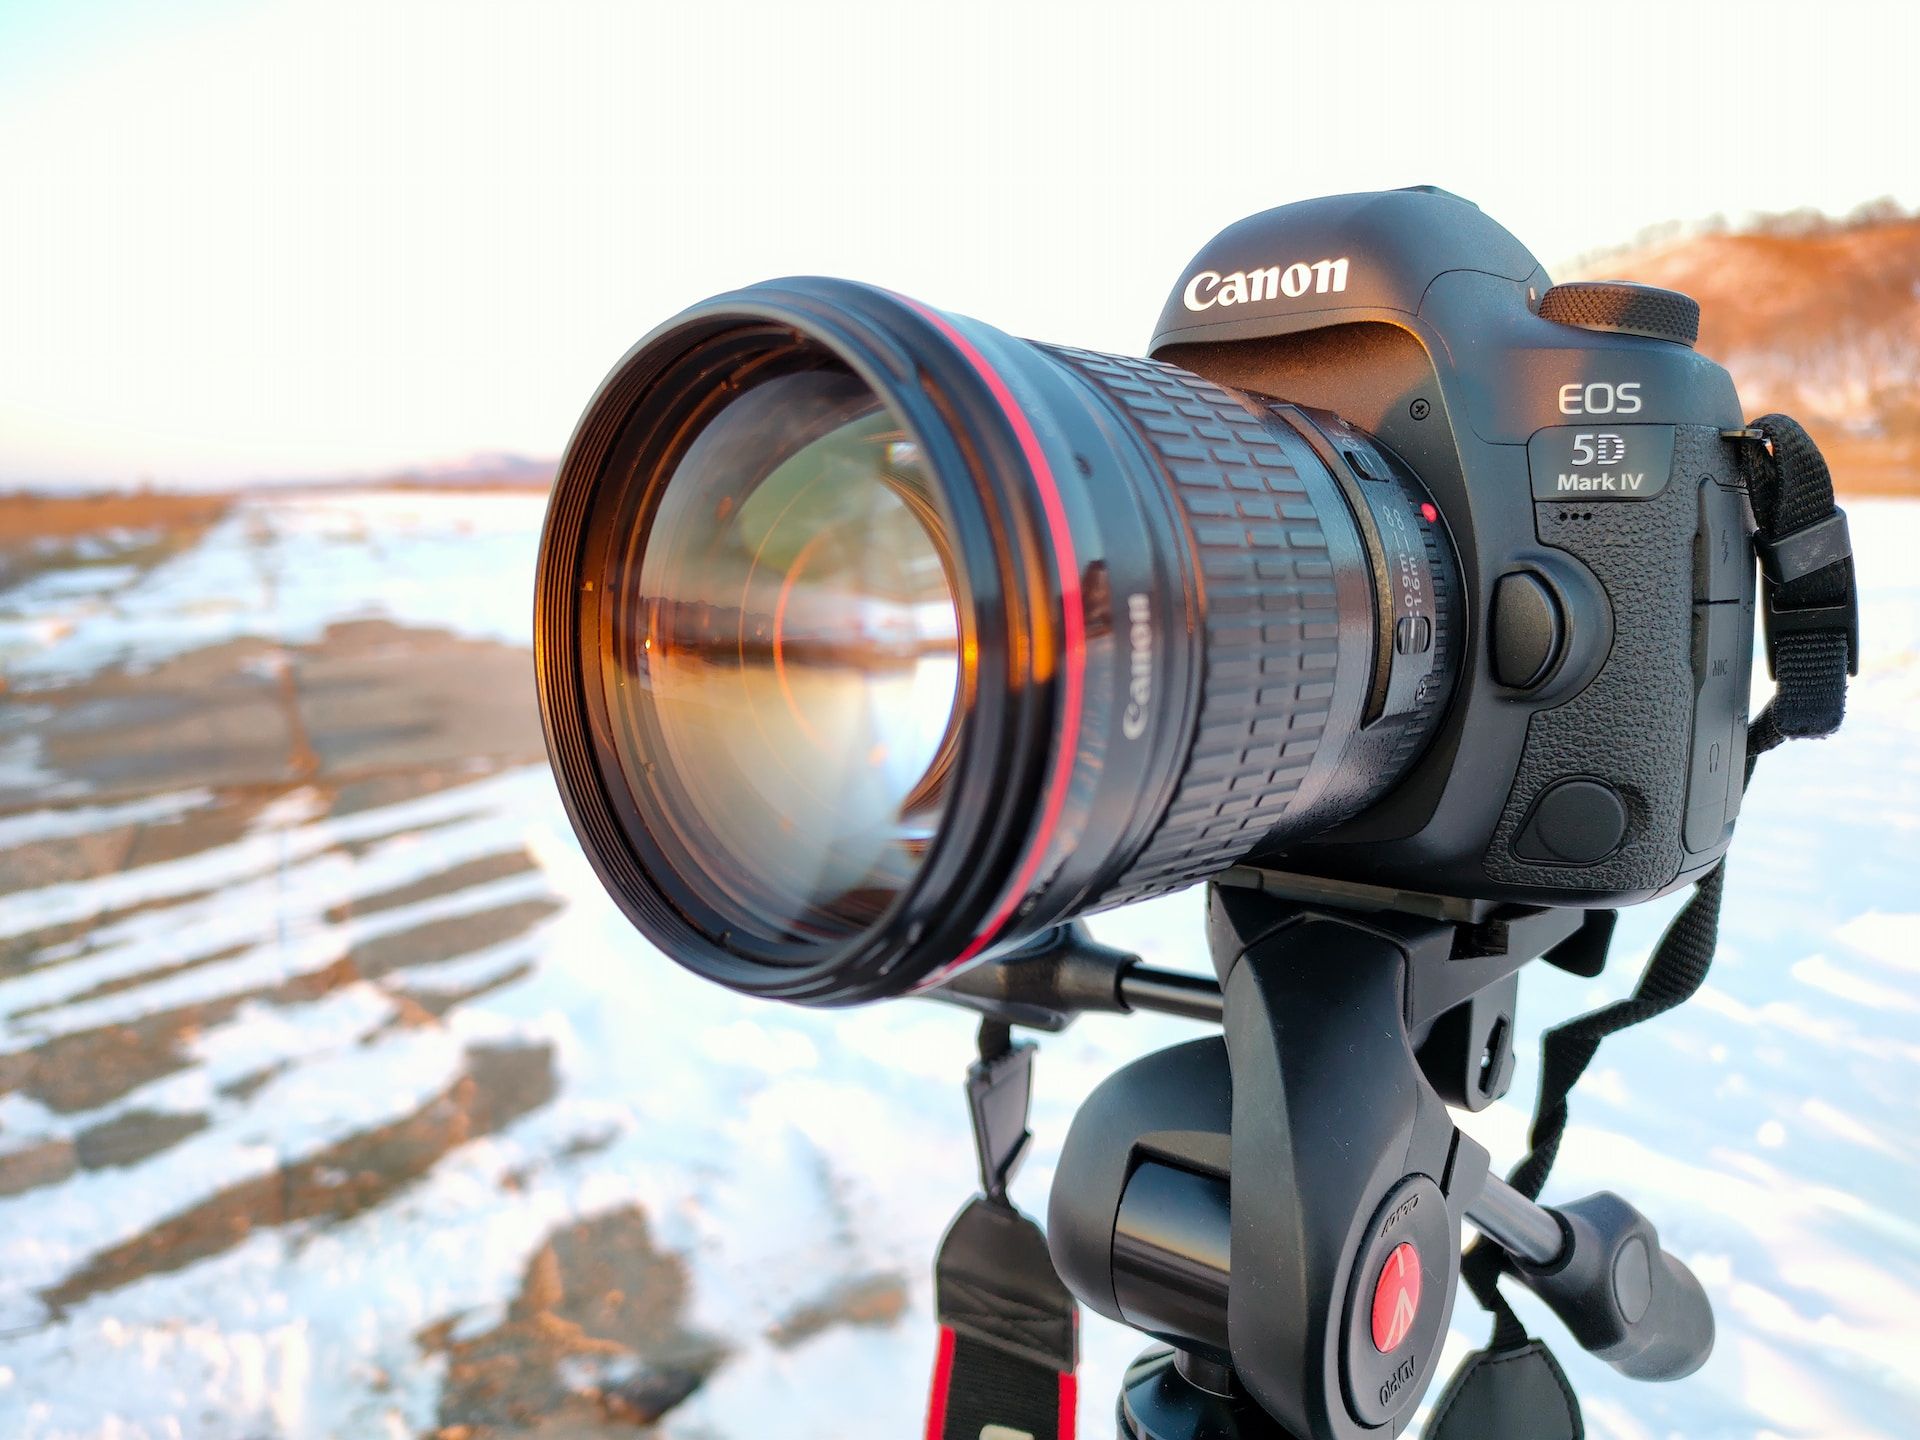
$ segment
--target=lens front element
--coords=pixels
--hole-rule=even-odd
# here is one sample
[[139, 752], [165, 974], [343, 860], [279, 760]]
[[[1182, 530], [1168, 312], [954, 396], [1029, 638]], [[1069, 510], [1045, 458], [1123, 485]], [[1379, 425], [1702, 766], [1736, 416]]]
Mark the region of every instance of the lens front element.
[[607, 548], [602, 564], [601, 683], [614, 751], [626, 780], [668, 824], [654, 831], [676, 870], [699, 881], [728, 928], [770, 943], [847, 937], [874, 923], [913, 877], [939, 825], [955, 759], [964, 677], [954, 566], [916, 443], [862, 380], [832, 366], [776, 375], [741, 389], [700, 428], [672, 468], [649, 521]]

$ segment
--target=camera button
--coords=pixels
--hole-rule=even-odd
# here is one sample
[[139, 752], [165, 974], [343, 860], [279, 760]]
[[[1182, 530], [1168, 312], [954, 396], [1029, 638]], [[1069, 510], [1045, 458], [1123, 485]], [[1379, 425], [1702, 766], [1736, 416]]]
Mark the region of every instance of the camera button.
[[1629, 817], [1625, 802], [1612, 787], [1592, 779], [1574, 779], [1556, 783], [1539, 797], [1512, 848], [1520, 859], [1562, 864], [1592, 864], [1618, 850], [1627, 833]]
[[1383, 482], [1392, 480], [1392, 473], [1383, 460], [1369, 448], [1354, 444], [1343, 451], [1354, 471], [1364, 479]]
[[1492, 603], [1491, 662], [1495, 679], [1504, 686], [1522, 690], [1531, 689], [1543, 681], [1556, 665], [1564, 644], [1566, 628], [1562, 608], [1552, 589], [1537, 575], [1528, 571], [1516, 571], [1503, 576], [1496, 584]]
[[1402, 616], [1395, 624], [1395, 648], [1401, 655], [1412, 655], [1423, 654], [1431, 648], [1433, 631], [1431, 619], [1424, 615]]

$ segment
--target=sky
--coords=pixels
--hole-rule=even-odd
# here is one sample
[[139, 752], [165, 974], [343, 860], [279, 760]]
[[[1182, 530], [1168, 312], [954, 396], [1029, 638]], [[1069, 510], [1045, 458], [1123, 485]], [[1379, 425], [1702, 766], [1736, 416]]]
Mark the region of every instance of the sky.
[[1920, 90], [1912, 79], [1920, 6], [1886, 3], [1323, 4], [747, 3], [632, 4], [0, 0], [0, 483], [208, 484], [383, 471], [492, 449], [554, 456], [604, 371], [652, 326], [704, 295], [785, 273], [865, 278], [1032, 337], [1137, 353], [1184, 264], [1214, 231], [1244, 214], [1317, 194], [1432, 182], [1477, 201], [1552, 266], [1662, 222], [1814, 207], [1841, 214], [1880, 195], [1920, 206]]

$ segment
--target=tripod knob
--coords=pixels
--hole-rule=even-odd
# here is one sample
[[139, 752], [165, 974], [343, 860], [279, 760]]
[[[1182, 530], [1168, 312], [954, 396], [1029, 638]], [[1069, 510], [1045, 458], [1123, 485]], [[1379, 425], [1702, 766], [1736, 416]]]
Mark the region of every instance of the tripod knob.
[[1710, 1303], [1696, 1276], [1661, 1247], [1655, 1227], [1636, 1209], [1612, 1192], [1602, 1192], [1556, 1208], [1569, 1242], [1556, 1263], [1541, 1268], [1516, 1260], [1513, 1273], [1552, 1308], [1582, 1346], [1632, 1379], [1678, 1380], [1701, 1368], [1712, 1351], [1715, 1329]]

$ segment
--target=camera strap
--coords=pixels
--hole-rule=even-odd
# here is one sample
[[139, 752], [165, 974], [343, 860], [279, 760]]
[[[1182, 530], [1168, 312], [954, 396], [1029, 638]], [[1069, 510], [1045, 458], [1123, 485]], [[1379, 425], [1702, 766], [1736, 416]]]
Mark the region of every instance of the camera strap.
[[935, 1307], [940, 1330], [925, 1440], [1073, 1440], [1076, 1431], [1077, 1304], [1055, 1272], [1041, 1226], [1012, 1206], [1006, 1190], [1032, 1139], [1027, 1127], [1031, 1090], [1032, 1042], [1013, 1043], [1008, 1025], [988, 1019], [979, 1027], [979, 1060], [968, 1069], [967, 1090], [983, 1190], [963, 1207], [944, 1235], [935, 1262]]
[[[1777, 693], [1747, 729], [1746, 779], [1750, 781], [1757, 756], [1791, 739], [1824, 737], [1836, 731], [1844, 716], [1847, 679], [1858, 669], [1859, 647], [1856, 584], [1845, 515], [1836, 507], [1829, 468], [1805, 429], [1786, 415], [1772, 414], [1724, 437], [1741, 446], [1756, 527], [1754, 544], [1762, 570], [1762, 610], [1768, 662]], [[1466, 1357], [1438, 1402], [1426, 1433], [1433, 1440], [1577, 1440], [1585, 1433], [1573, 1393], [1546, 1345], [1529, 1335], [1498, 1289], [1498, 1278], [1512, 1264], [1503, 1250], [1481, 1238], [1463, 1256], [1462, 1277], [1495, 1321], [1488, 1346]], [[1526, 1155], [1507, 1178], [1514, 1188], [1537, 1200], [1554, 1163], [1568, 1118], [1568, 1097], [1605, 1037], [1670, 1010], [1694, 994], [1704, 981], [1715, 952], [1725, 861], [1702, 878], [1657, 944], [1631, 996], [1561, 1024], [1543, 1036], [1540, 1088]], [[1566, 941], [1569, 947], [1597, 935], [1599, 954], [1549, 957], [1580, 973], [1599, 974], [1611, 916]]]

